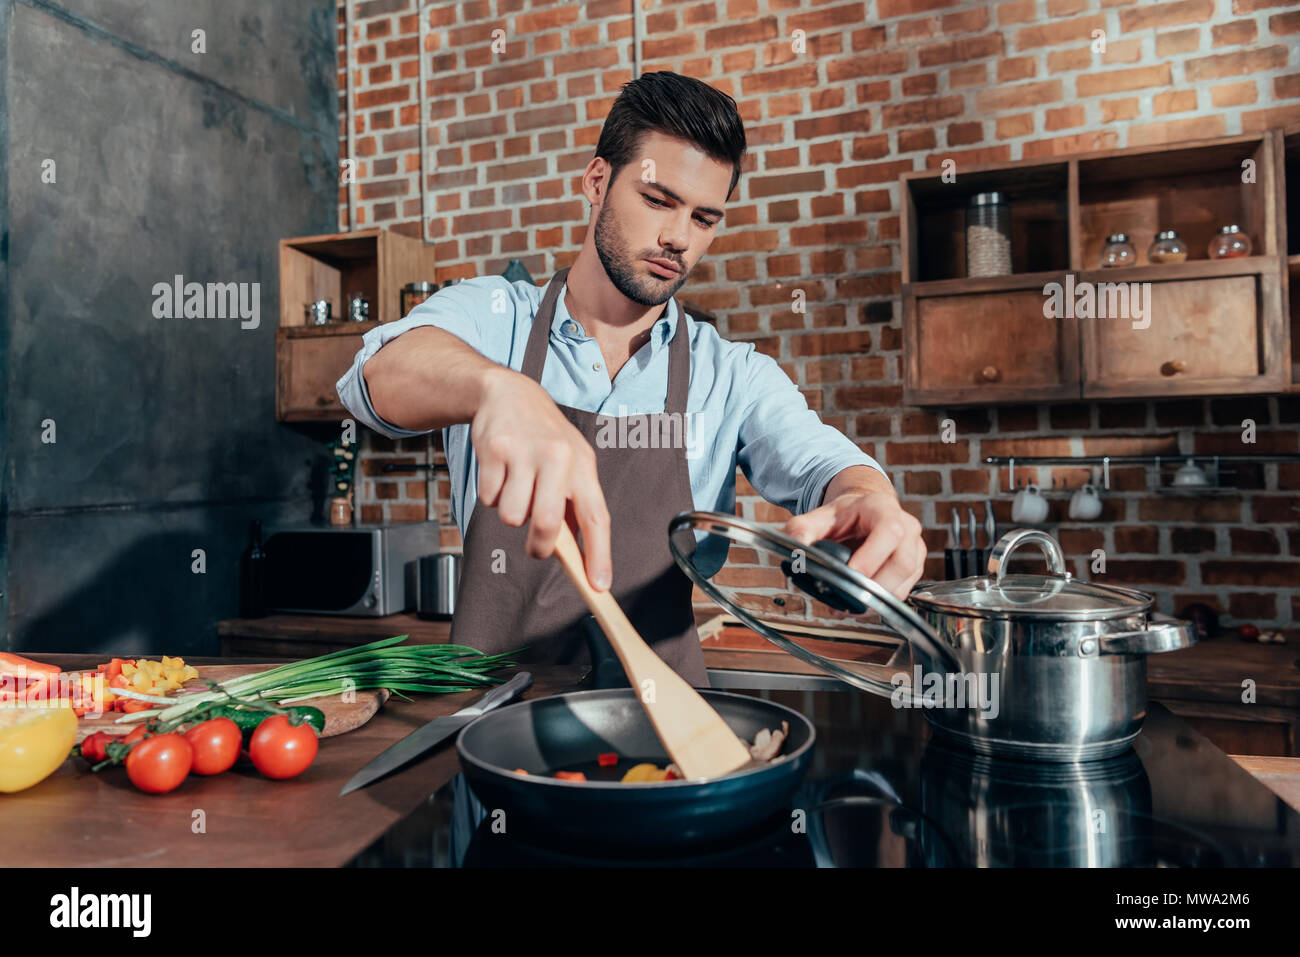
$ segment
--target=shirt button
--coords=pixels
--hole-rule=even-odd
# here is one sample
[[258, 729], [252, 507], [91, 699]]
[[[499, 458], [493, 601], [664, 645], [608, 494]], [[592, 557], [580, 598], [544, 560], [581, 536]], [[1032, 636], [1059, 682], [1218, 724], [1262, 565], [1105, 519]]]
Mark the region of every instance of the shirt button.
[[598, 362], [593, 364], [593, 371], [597, 372], [601, 371], [603, 367], [601, 363]]
[[564, 330], [566, 333], [573, 334], [576, 330], [576, 324], [571, 321], [566, 321], [564, 325]]

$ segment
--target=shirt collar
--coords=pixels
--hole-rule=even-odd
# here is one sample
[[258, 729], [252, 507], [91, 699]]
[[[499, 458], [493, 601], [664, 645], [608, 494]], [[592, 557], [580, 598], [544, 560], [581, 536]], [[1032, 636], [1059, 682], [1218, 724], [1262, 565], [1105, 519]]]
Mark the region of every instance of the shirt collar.
[[[582, 341], [588, 337], [586, 331], [578, 321], [570, 316], [565, 301], [564, 290], [558, 298], [552, 322], [551, 330], [552, 336], [562, 339]], [[679, 313], [675, 297], [669, 301], [661, 317], [657, 320], [652, 328], [651, 341], [652, 351], [656, 351], [670, 341], [676, 329]], [[572, 323], [572, 327], [566, 327], [566, 323]]]

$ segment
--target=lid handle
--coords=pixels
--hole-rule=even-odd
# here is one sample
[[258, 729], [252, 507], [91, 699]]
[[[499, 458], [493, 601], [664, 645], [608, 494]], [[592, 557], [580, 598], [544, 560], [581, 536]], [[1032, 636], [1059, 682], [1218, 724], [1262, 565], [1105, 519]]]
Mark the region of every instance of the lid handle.
[[1071, 575], [1066, 571], [1063, 554], [1058, 543], [1046, 532], [1036, 529], [1021, 528], [1009, 531], [1000, 538], [991, 551], [988, 562], [988, 574], [996, 577], [996, 582], [1000, 586], [1006, 573], [1006, 565], [1012, 553], [1021, 546], [1027, 543], [1035, 544], [1041, 549], [1048, 564], [1049, 572], [1054, 576], [1068, 579]]

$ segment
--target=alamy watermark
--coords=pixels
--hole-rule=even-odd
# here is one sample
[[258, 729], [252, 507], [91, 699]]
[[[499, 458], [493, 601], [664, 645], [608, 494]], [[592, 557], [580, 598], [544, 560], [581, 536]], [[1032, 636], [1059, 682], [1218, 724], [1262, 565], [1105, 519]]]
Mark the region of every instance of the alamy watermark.
[[1050, 281], [1043, 288], [1044, 300], [1043, 313], [1045, 318], [1054, 319], [1061, 318], [1098, 319], [1115, 318], [1132, 320], [1132, 329], [1147, 329], [1151, 323], [1151, 282], [1104, 282], [1076, 281], [1074, 275], [1066, 273], [1064, 284]]
[[695, 459], [702, 456], [700, 419], [704, 412], [631, 414], [625, 405], [620, 405], [616, 416], [604, 415], [598, 416], [596, 448], [609, 448], [654, 449], [659, 448], [684, 449], [687, 459]]
[[992, 720], [1000, 714], [1000, 682], [998, 673], [972, 672], [955, 673], [945, 672], [925, 672], [919, 664], [914, 666], [910, 676], [905, 672], [895, 672], [890, 679], [894, 689], [889, 698], [895, 708], [970, 708], [979, 710], [982, 717]]
[[256, 329], [260, 324], [260, 283], [215, 283], [185, 282], [184, 277], [178, 273], [171, 282], [160, 281], [152, 286], [153, 302], [152, 313], [155, 318], [241, 319], [241, 329]]

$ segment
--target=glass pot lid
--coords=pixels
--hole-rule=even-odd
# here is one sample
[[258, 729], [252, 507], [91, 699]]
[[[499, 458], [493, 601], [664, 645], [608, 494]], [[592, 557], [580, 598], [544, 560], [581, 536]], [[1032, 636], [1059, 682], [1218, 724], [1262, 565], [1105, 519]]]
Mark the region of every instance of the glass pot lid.
[[[808, 638], [808, 625], [833, 624], [850, 628], [869, 642], [872, 631], [886, 639], [880, 643], [896, 646], [900, 637], [946, 671], [958, 672], [962, 669], [948, 646], [913, 609], [845, 563], [846, 549], [831, 541], [808, 546], [770, 526], [754, 523], [728, 513], [697, 511], [680, 513], [669, 524], [669, 543], [676, 562], [697, 586], [750, 629], [797, 658], [852, 685], [888, 697], [896, 689], [887, 677], [872, 677], [872, 666], [855, 667], [854, 663], [831, 660], [799, 644]], [[846, 615], [862, 615], [875, 612], [886, 627], [882, 629], [856, 619], [840, 620]], [[811, 610], [812, 619], [802, 617]]]
[[[761, 599], [750, 585], [764, 579], [751, 569], [729, 575], [734, 565], [769, 565], [768, 581], [783, 574], [791, 586], [830, 610], [829, 616], [876, 614], [902, 638], [943, 649], [935, 657], [946, 660], [947, 647], [912, 607], [954, 615], [987, 618], [1084, 621], [1120, 618], [1147, 612], [1155, 599], [1137, 590], [1080, 581], [1069, 576], [1058, 543], [1044, 532], [1034, 529], [1016, 529], [1001, 537], [990, 552], [989, 575], [923, 585], [912, 592], [906, 604], [846, 564], [849, 549], [835, 542], [818, 542], [808, 547], [773, 527], [753, 523], [728, 513], [689, 512], [678, 515], [669, 525], [670, 547], [678, 564], [700, 588], [749, 627], [807, 661], [823, 668], [822, 662], [789, 649], [754, 612]], [[1049, 575], [1007, 574], [1007, 562], [1013, 552], [1027, 543], [1039, 546], [1047, 560]]]
[[[908, 600], [922, 609], [954, 615], [1004, 619], [1029, 618], [1044, 620], [1083, 621], [1110, 620], [1148, 612], [1154, 601], [1153, 596], [1133, 589], [1076, 580], [1067, 570], [1059, 544], [1047, 533], [1034, 529], [1014, 529], [1001, 537], [990, 552], [987, 575], [926, 584], [913, 590]], [[1012, 553], [1025, 544], [1037, 545], [1047, 561], [1049, 575], [1007, 574], [1007, 564]]]

